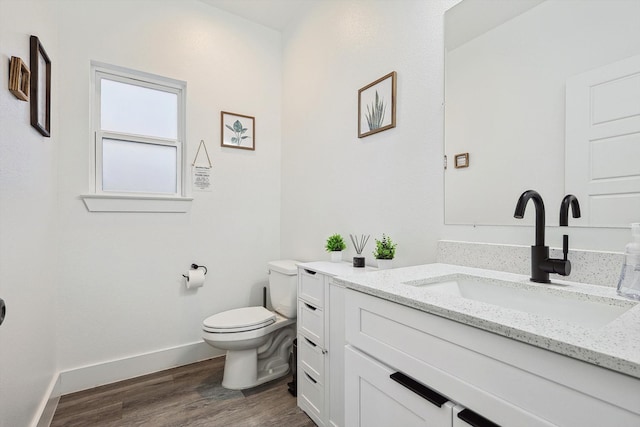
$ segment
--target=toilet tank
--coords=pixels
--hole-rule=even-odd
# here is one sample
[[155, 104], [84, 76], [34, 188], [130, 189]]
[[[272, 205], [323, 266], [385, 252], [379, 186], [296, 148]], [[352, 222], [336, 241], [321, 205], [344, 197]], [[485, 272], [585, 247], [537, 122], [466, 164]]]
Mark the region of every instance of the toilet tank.
[[296, 318], [297, 314], [297, 264], [300, 262], [293, 260], [281, 260], [268, 262], [269, 276], [269, 289], [272, 305], [275, 311], [288, 318]]

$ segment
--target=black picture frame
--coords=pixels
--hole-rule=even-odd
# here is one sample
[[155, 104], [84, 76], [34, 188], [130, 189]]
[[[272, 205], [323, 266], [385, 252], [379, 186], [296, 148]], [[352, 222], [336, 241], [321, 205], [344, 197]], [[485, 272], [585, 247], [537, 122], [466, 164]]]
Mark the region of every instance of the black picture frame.
[[32, 35], [30, 38], [30, 68], [31, 73], [30, 96], [31, 125], [40, 133], [46, 137], [50, 137], [51, 97], [51, 61], [44, 48], [37, 37]]

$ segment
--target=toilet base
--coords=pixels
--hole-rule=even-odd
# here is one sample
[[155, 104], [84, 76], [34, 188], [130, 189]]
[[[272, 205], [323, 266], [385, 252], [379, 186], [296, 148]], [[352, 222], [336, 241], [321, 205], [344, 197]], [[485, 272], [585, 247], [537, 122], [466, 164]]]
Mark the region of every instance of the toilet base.
[[251, 388], [286, 375], [290, 371], [289, 355], [295, 332], [290, 326], [277, 331], [266, 349], [228, 350], [225, 362], [222, 386], [227, 389], [240, 390]]
[[[229, 364], [229, 360], [227, 355], [222, 384], [224, 388], [232, 390], [241, 390], [251, 388], [281, 377], [285, 375], [289, 372], [289, 365], [286, 364], [258, 372], [257, 369], [247, 369], [247, 365], [235, 364], [236, 363]], [[254, 361], [254, 368], [256, 366]]]

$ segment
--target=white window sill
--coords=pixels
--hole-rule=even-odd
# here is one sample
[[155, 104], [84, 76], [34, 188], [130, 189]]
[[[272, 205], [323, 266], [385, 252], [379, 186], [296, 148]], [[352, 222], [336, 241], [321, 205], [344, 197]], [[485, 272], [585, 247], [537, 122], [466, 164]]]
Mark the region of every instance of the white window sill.
[[142, 196], [89, 194], [85, 194], [80, 196], [83, 200], [89, 212], [141, 212], [184, 213], [189, 212], [193, 198], [183, 197]]

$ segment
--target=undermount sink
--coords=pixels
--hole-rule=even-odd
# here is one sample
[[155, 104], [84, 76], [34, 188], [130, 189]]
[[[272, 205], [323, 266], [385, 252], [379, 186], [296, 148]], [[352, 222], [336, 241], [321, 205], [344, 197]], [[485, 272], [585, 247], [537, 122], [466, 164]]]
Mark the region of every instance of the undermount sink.
[[462, 274], [454, 274], [430, 279], [405, 282], [407, 285], [423, 287], [427, 290], [451, 296], [463, 298], [532, 314], [544, 316], [589, 327], [598, 327], [603, 326], [612, 321], [637, 304], [629, 301], [565, 291], [555, 288], [544, 288], [544, 285], [533, 285], [525, 283], [504, 281]]

